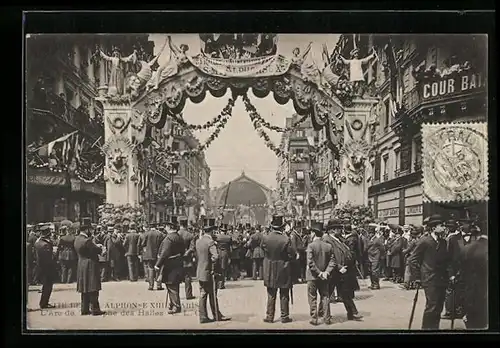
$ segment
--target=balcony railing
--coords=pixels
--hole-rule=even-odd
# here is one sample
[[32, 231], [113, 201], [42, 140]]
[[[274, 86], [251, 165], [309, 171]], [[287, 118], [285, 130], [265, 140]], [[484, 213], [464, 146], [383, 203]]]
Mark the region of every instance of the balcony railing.
[[383, 176], [383, 181], [388, 181], [388, 173], [385, 173]]
[[87, 112], [77, 109], [60, 97], [53, 93], [39, 88], [34, 94], [34, 98], [28, 107], [45, 110], [50, 112], [56, 117], [62, 120], [77, 129], [83, 132], [91, 138], [95, 140], [104, 133], [104, 126], [97, 120], [93, 120]]
[[394, 173], [394, 175], [396, 178], [399, 177], [406, 175], [410, 173], [410, 170], [406, 169], [402, 170], [404, 169], [396, 169]]

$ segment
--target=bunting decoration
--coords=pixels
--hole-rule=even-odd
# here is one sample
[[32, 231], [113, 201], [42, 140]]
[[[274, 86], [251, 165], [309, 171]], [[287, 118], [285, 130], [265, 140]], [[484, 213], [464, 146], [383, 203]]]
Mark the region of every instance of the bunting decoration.
[[93, 183], [102, 178], [104, 163], [104, 159], [101, 154], [95, 155], [97, 151], [92, 152], [88, 151], [94, 146], [89, 146], [86, 138], [76, 131], [74, 131], [45, 144], [31, 144], [28, 148], [27, 161], [29, 166], [33, 168], [46, 168], [51, 171], [57, 173], [68, 172], [84, 182], [89, 183]]

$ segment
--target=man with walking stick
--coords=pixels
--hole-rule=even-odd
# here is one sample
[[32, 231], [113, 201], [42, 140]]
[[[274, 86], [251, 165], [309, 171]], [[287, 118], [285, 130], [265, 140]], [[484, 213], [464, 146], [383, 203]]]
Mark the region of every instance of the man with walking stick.
[[[214, 240], [213, 239], [213, 232], [216, 230], [215, 219], [204, 219], [204, 233], [196, 242], [195, 248], [198, 262], [197, 265], [197, 276], [200, 286], [199, 311], [199, 319], [201, 324], [217, 321], [227, 321], [231, 319], [222, 315], [219, 309], [217, 298], [216, 265], [218, 258], [217, 248]], [[209, 319], [207, 311], [207, 297], [208, 297], [211, 309], [214, 319]]]
[[426, 303], [423, 316], [422, 325], [422, 330], [438, 330], [440, 321], [441, 314], [444, 305], [446, 289], [450, 281], [454, 281], [454, 277], [449, 278], [448, 271], [450, 260], [445, 239], [445, 229], [443, 225], [443, 219], [438, 215], [433, 215], [429, 220], [428, 225], [431, 229], [431, 233], [421, 239], [410, 257], [410, 265], [413, 273], [420, 276], [417, 282], [417, 288], [421, 284], [426, 296]]

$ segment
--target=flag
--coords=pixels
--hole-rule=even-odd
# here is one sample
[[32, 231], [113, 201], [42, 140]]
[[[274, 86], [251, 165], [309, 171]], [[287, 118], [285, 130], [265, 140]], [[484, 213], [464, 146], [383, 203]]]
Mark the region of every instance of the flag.
[[54, 145], [58, 143], [64, 142], [70, 138], [70, 137], [76, 133], [77, 133], [77, 131], [73, 131], [75, 132], [70, 133], [59, 138], [49, 143], [48, 144], [48, 156], [49, 154], [49, 157], [52, 152]]
[[[385, 47], [385, 52], [390, 72], [390, 82], [391, 92], [394, 103], [397, 107], [401, 106], [402, 96], [402, 89], [403, 85], [401, 79], [402, 75], [400, 69], [397, 65], [396, 53], [391, 39], [389, 39]], [[391, 104], [391, 108], [396, 112], [397, 108], [393, 108]]]

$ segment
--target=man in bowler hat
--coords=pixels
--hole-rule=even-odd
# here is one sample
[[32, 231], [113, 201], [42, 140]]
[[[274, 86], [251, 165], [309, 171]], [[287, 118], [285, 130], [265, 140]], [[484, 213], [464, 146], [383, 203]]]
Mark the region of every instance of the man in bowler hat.
[[422, 329], [427, 330], [438, 330], [440, 321], [441, 313], [444, 305], [446, 289], [450, 281], [454, 283], [455, 277], [450, 277], [448, 273], [448, 268], [450, 264], [450, 259], [445, 238], [446, 230], [444, 226], [442, 217], [439, 215], [434, 215], [430, 217], [427, 225], [431, 231], [429, 235], [421, 238], [410, 257], [410, 263], [413, 274], [420, 276], [417, 282], [420, 282], [424, 290], [426, 298], [426, 303], [423, 315], [422, 325]]
[[472, 241], [465, 249], [462, 263], [459, 271], [461, 280], [464, 284], [464, 321], [467, 329], [488, 329], [488, 243], [487, 228], [480, 229], [473, 225], [471, 229]]
[[99, 260], [99, 256], [104, 250], [103, 245], [96, 245], [93, 240], [91, 222], [90, 218], [84, 217], [80, 229], [80, 234], [75, 239], [75, 249], [78, 256], [77, 275], [77, 290], [81, 295], [81, 315], [101, 315], [105, 313], [100, 308], [98, 297], [101, 289], [101, 281]]
[[281, 319], [281, 323], [287, 323], [292, 321], [289, 315], [290, 290], [292, 286], [291, 262], [295, 259], [295, 252], [292, 247], [290, 239], [282, 232], [285, 226], [283, 215], [274, 215], [271, 224], [272, 231], [268, 235], [263, 238], [261, 246], [264, 252], [263, 270], [264, 280], [264, 285], [267, 290], [267, 305], [265, 323], [272, 323], [274, 319], [277, 293], [279, 288], [280, 301]]
[[[226, 317], [220, 312], [217, 300], [217, 291], [215, 282], [216, 264], [219, 257], [216, 244], [213, 238], [213, 233], [216, 228], [215, 223], [215, 219], [204, 219], [204, 233], [196, 242], [195, 248], [198, 262], [197, 263], [197, 272], [196, 272], [200, 287], [199, 312], [199, 319], [201, 324], [217, 321], [227, 321], [231, 318]], [[208, 318], [207, 305], [207, 298], [208, 298], [214, 319]]]
[[157, 271], [162, 270], [162, 280], [166, 285], [169, 301], [169, 314], [181, 313], [180, 288], [180, 284], [184, 278], [184, 273], [183, 258], [185, 250], [184, 242], [178, 232], [178, 225], [176, 216], [172, 216], [166, 224], [167, 233], [161, 244], [158, 256], [158, 259], [154, 268]]
[[332, 251], [334, 255], [335, 262], [337, 266], [332, 273], [330, 279], [330, 294], [329, 298], [331, 299], [333, 295], [333, 289], [336, 288], [339, 296], [341, 297], [347, 314], [347, 319], [359, 321], [362, 317], [359, 313], [354, 302], [354, 291], [358, 288], [356, 262], [348, 246], [343, 243], [340, 239], [342, 232], [343, 224], [337, 220], [330, 220], [327, 225], [327, 229], [328, 233], [323, 236], [324, 241], [332, 246]]
[[[310, 314], [312, 318], [310, 322], [313, 325], [318, 325], [318, 316], [323, 317], [323, 321], [327, 325], [331, 323], [329, 292], [329, 279], [330, 275], [334, 270], [336, 266], [333, 251], [331, 245], [321, 240], [323, 233], [323, 225], [319, 222], [312, 222], [311, 229], [314, 234], [313, 241], [307, 246], [306, 253], [307, 265], [306, 272], [306, 276], [308, 296], [308, 300], [310, 308]], [[320, 304], [318, 311], [317, 298], [318, 292], [320, 297]]]
[[56, 265], [56, 261], [53, 254], [53, 245], [50, 239], [51, 230], [49, 226], [45, 225], [40, 228], [41, 237], [35, 242], [34, 247], [38, 274], [37, 272], [39, 280], [42, 284], [41, 296], [39, 304], [41, 309], [54, 308], [54, 306], [48, 303], [52, 292], [53, 286], [57, 276]]

